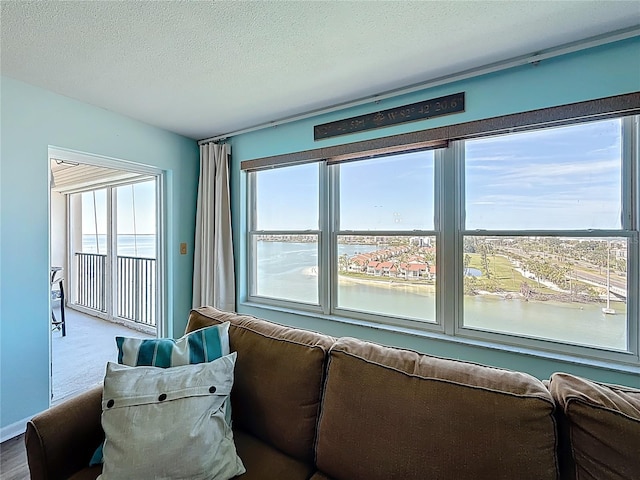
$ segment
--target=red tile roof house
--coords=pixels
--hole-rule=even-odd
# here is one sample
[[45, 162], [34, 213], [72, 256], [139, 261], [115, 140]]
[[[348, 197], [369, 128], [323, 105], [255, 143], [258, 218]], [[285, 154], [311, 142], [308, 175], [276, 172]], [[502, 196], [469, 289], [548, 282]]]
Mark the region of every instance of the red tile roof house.
[[408, 278], [408, 263], [403, 262], [399, 264], [398, 269], [398, 277], [404, 278]]
[[381, 262], [378, 262], [373, 260], [368, 263], [368, 264], [366, 273], [375, 275], [376, 273], [376, 269], [378, 265]]
[[365, 272], [367, 268], [368, 258], [364, 256], [357, 256], [350, 259], [348, 265], [348, 272]]
[[390, 273], [391, 269], [394, 265], [394, 263], [390, 261], [385, 261], [387, 262], [382, 262], [377, 265], [375, 269], [375, 272], [376, 276], [390, 276]]
[[408, 267], [408, 276], [411, 278], [415, 278], [424, 277], [428, 275], [428, 265], [425, 263], [410, 263]]

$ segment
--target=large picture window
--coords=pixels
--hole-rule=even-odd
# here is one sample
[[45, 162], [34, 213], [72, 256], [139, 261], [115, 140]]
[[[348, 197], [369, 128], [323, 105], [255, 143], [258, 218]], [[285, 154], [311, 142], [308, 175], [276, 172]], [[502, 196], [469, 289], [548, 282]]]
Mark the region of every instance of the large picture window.
[[337, 228], [333, 239], [337, 247], [334, 308], [348, 310], [353, 314], [386, 316], [390, 318], [404, 318], [435, 323], [435, 292], [436, 274], [435, 255], [436, 243], [434, 221], [434, 155], [432, 151], [426, 151], [335, 165], [331, 166], [337, 194], [334, 202]]
[[318, 263], [319, 245], [319, 169], [317, 164], [309, 164], [289, 168], [257, 172], [252, 179], [252, 188], [254, 213], [251, 217], [253, 224], [251, 237], [252, 259], [251, 291], [253, 296], [318, 305], [319, 301]]
[[387, 151], [378, 156], [315, 159], [312, 163], [249, 172], [248, 243], [248, 301], [312, 311], [317, 313], [412, 328], [448, 335], [632, 363], [638, 363], [639, 211], [638, 117], [619, 117], [450, 142], [435, 150]]
[[616, 119], [464, 142], [465, 222], [463, 264], [464, 286], [464, 327], [623, 351], [627, 351], [627, 266], [629, 239], [634, 236], [629, 225], [623, 225], [623, 213], [631, 206], [625, 204], [623, 194], [622, 120]]

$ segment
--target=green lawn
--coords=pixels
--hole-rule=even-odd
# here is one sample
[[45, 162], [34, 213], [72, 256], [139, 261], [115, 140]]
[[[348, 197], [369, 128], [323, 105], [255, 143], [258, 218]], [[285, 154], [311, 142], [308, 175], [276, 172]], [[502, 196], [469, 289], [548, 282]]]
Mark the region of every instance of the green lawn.
[[[539, 287], [536, 281], [525, 277], [514, 268], [507, 258], [498, 255], [494, 256], [490, 255], [488, 258], [488, 264], [492, 279], [496, 280], [501, 291], [514, 292], [519, 292], [522, 282], [526, 281], [540, 293], [553, 293], [553, 291], [540, 283]], [[487, 278], [482, 265], [481, 254], [469, 253], [471, 258], [469, 267], [480, 270], [483, 275], [477, 279], [482, 280]]]

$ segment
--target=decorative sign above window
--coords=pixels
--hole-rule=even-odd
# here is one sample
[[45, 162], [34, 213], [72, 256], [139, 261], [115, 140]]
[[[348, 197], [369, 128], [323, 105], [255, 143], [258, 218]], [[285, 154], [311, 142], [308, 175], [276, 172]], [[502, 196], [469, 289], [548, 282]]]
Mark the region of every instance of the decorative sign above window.
[[459, 93], [398, 107], [369, 114], [314, 126], [314, 141], [318, 140], [374, 129], [456, 113], [465, 112], [465, 92]]

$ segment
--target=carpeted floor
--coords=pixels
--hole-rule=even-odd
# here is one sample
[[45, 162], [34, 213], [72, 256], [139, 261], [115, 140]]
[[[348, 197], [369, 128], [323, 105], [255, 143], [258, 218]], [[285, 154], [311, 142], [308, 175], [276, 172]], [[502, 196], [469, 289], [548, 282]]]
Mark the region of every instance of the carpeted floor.
[[[52, 331], [52, 400], [54, 404], [86, 390], [102, 381], [107, 361], [117, 361], [117, 351], [115, 341], [116, 336], [150, 338], [154, 336], [100, 319], [66, 308], [66, 327], [67, 335], [63, 338], [60, 331]], [[55, 309], [55, 315], [59, 318], [59, 309]]]

